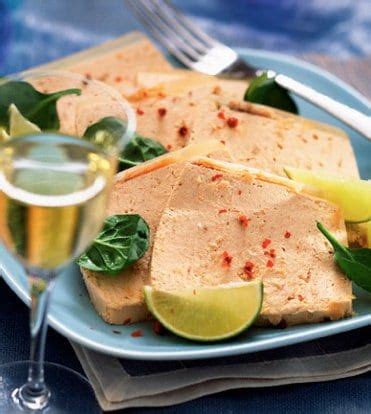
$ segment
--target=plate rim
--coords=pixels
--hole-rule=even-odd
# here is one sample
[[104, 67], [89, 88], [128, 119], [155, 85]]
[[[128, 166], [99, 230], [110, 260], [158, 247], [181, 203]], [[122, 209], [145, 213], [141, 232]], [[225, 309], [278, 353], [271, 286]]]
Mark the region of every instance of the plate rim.
[[[321, 326], [320, 324], [308, 325], [304, 332], [295, 332], [278, 337], [259, 340], [258, 349], [256, 343], [246, 342], [239, 344], [227, 343], [218, 345], [215, 349], [207, 347], [197, 350], [183, 350], [157, 351], [125, 350], [125, 348], [118, 349], [113, 346], [103, 344], [80, 335], [66, 326], [53, 316], [48, 315], [48, 324], [69, 339], [92, 350], [120, 358], [158, 361], [185, 360], [191, 360], [232, 356], [267, 350], [296, 344], [332, 335], [371, 325], [371, 314], [353, 317]], [[294, 57], [282, 53], [248, 48], [236, 48], [235, 50], [243, 57], [247, 55], [264, 58], [278, 62], [283, 62], [310, 72], [327, 80], [342, 89], [364, 105], [367, 111], [371, 111], [371, 102], [353, 87], [329, 72], [315, 65]], [[4, 280], [23, 302], [29, 306], [30, 298], [27, 291], [21, 284], [19, 280], [12, 277], [4, 264], [0, 262], [0, 268]]]
[[[48, 315], [48, 323], [61, 334], [73, 341], [92, 350], [120, 358], [160, 361], [182, 360], [191, 360], [222, 357], [227, 356], [233, 356], [272, 349], [296, 344], [337, 334], [359, 328], [365, 327], [371, 325], [371, 313], [369, 314], [332, 322], [332, 325], [323, 325], [319, 324], [307, 325], [307, 330], [299, 334], [295, 332], [284, 336], [272, 339], [268, 338], [259, 341], [259, 349], [256, 351], [256, 343], [247, 342], [237, 345], [231, 347], [231, 343], [220, 345], [216, 349], [204, 348], [206, 349], [183, 351], [159, 351], [152, 353], [147, 351], [123, 350], [118, 351], [116, 347], [107, 346], [79, 335], [74, 331], [69, 329], [52, 316]], [[30, 298], [27, 292], [18, 280], [13, 279], [9, 274], [6, 268], [1, 262], [1, 270], [3, 274], [3, 278], [8, 285], [20, 298], [25, 303], [29, 306], [30, 302]]]

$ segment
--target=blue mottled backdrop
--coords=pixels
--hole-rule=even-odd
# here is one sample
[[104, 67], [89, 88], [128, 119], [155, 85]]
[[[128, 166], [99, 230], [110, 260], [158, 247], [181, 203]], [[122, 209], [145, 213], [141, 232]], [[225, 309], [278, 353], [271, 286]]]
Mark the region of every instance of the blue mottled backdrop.
[[[320, 53], [342, 57], [371, 55], [371, 0], [174, 0], [177, 4], [198, 21], [200, 25], [221, 40], [234, 46], [247, 46], [291, 53]], [[0, 75], [10, 73], [48, 61], [98, 43], [137, 28], [136, 22], [124, 6], [124, 0], [0, 0]], [[303, 414], [370, 414], [371, 378], [370, 374], [327, 383], [285, 386], [268, 389], [234, 391], [207, 397], [175, 407], [138, 410], [134, 412], [146, 414], [183, 414], [191, 412], [195, 414], [223, 413], [292, 414], [299, 412]], [[0, 338], [0, 363], [28, 357], [27, 310], [0, 280], [0, 326], [2, 334]], [[81, 368], [67, 340], [49, 329], [47, 353], [47, 359], [81, 371]]]
[[[228, 0], [176, 0], [175, 3], [196, 19], [201, 26], [220, 39], [234, 46], [247, 46], [291, 53], [315, 52], [345, 57], [350, 56], [363, 56], [371, 54], [371, 0]], [[0, 73], [5, 74], [29, 67], [55, 58], [103, 41], [138, 27], [131, 15], [125, 8], [123, 0], [0, 0]]]

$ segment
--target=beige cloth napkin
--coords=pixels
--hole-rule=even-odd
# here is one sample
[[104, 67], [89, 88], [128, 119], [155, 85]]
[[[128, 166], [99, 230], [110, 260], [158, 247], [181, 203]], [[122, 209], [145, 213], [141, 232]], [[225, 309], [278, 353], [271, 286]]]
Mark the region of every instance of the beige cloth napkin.
[[[109, 411], [132, 407], [149, 407], [173, 405], [225, 390], [242, 388], [268, 387], [288, 384], [327, 381], [348, 377], [364, 373], [371, 370], [371, 329], [365, 328], [362, 332], [362, 336], [368, 336], [359, 347], [330, 353], [321, 345], [321, 341], [312, 342], [318, 351], [315, 355], [307, 356], [300, 358], [296, 356], [270, 360], [263, 358], [257, 361], [244, 362], [244, 357], [238, 357], [216, 360], [187, 363], [181, 362], [168, 363], [168, 370], [164, 369], [151, 371], [151, 367], [162, 363], [136, 362], [119, 359], [91, 351], [76, 344], [72, 344], [85, 372], [93, 387], [98, 400], [103, 410]], [[130, 365], [131, 370], [141, 364], [145, 365], [146, 375], [131, 375], [127, 369], [126, 364]], [[301, 349], [305, 351], [306, 344], [294, 346], [293, 355], [302, 355]], [[174, 363], [176, 367], [170, 367]], [[270, 351], [270, 355], [275, 352]]]

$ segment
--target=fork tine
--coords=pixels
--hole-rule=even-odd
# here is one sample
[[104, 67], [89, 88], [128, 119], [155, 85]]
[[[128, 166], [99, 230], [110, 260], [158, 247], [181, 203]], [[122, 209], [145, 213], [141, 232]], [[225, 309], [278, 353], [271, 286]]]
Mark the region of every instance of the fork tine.
[[[164, 0], [139, 0], [141, 4], [155, 14], [164, 21], [167, 21], [167, 24], [170, 28], [167, 34], [173, 36], [170, 40], [175, 40], [175, 36], [178, 40], [178, 46], [182, 47], [184, 51], [198, 63], [203, 62], [202, 65], [208, 65], [219, 66], [221, 59], [224, 59], [226, 54], [229, 55], [234, 52], [229, 48], [212, 39], [199, 30], [200, 33], [204, 35], [204, 38], [210, 40], [210, 44], [206, 46], [201, 44], [199, 40], [191, 33], [189, 29], [182, 26], [179, 21], [185, 21], [185, 16], [180, 11], [176, 11], [169, 2], [164, 2]], [[202, 54], [196, 51], [195, 42], [202, 48]], [[194, 28], [193, 23], [188, 23], [190, 27]], [[191, 45], [192, 52], [190, 49]]]
[[126, 0], [127, 4], [135, 15], [155, 38], [161, 44], [182, 63], [186, 66], [190, 68], [206, 74], [213, 75], [220, 73], [237, 60], [237, 53], [230, 48], [211, 38], [205, 34], [190, 22], [187, 22], [183, 14], [172, 7], [171, 3], [166, 0]]
[[144, 12], [140, 6], [138, 8], [138, 2], [135, 0], [126, 0], [127, 5], [128, 5], [134, 14], [142, 23], [158, 42], [164, 46], [167, 49], [181, 62], [185, 65], [191, 67], [194, 62], [190, 60], [188, 56], [177, 49], [163, 34], [158, 28], [154, 26], [150, 16]]
[[211, 37], [205, 32], [198, 27], [197, 25], [193, 24], [191, 20], [185, 15], [175, 6], [174, 6], [170, 0], [161, 0], [161, 1], [167, 9], [176, 19], [188, 32], [193, 34], [193, 36], [197, 37], [205, 43], [208, 48], [214, 47], [221, 44], [219, 42]]
[[162, 0], [152, 0], [152, 7], [159, 16], [171, 27], [180, 35], [183, 37], [185, 42], [198, 50], [200, 53], [205, 54], [213, 47], [213, 44], [207, 44], [203, 42], [187, 28], [182, 24], [182, 19], [179, 18], [174, 9], [169, 3]]
[[195, 60], [199, 60], [202, 56], [208, 50], [201, 54], [194, 46], [189, 40], [184, 38], [178, 29], [178, 27], [174, 27], [174, 19], [169, 19], [163, 11], [155, 1], [137, 0], [143, 6], [141, 7], [146, 8], [147, 12], [151, 15], [152, 19], [157, 25], [165, 34], [171, 40], [186, 53]]

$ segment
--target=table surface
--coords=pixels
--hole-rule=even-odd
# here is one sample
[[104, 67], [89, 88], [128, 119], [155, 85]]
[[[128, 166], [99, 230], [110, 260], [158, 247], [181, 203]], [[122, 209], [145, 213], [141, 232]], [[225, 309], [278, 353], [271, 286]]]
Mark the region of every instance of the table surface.
[[[344, 0], [340, 3], [336, 0], [316, 1], [283, 0], [279, 2], [272, 0], [233, 0], [234, 9], [226, 9], [225, 2], [218, 0], [177, 0], [178, 4], [186, 7], [187, 11], [195, 15], [203, 26], [233, 45], [287, 50], [323, 67], [352, 84], [366, 96], [371, 98], [371, 59], [366, 55], [371, 53], [371, 42], [362, 41], [371, 37], [371, 11], [370, 0]], [[69, 8], [65, 7], [66, 2], [54, 0], [0, 0], [0, 73], [8, 73], [30, 67], [117, 36], [136, 27], [129, 14], [116, 12], [122, 5], [122, 0], [110, 0], [110, 14], [104, 0], [89, 0], [89, 10], [85, 9], [88, 2], [81, 0], [69, 1]], [[136, 409], [129, 412], [153, 414], [158, 413], [242, 413], [247, 411], [260, 414], [271, 413], [280, 414], [301, 413], [356, 414], [369, 413], [371, 405], [371, 372], [360, 376], [331, 382], [233, 391], [225, 392], [173, 407], [157, 409]], [[28, 359], [28, 310], [1, 280], [0, 282], [0, 363]], [[48, 334], [47, 360], [65, 365], [82, 373], [81, 367], [68, 341], [51, 329]], [[287, 18], [287, 24], [273, 22], [265, 10], [274, 8], [273, 15]], [[235, 25], [230, 25], [232, 20], [239, 19]], [[324, 56], [323, 52], [334, 56]], [[257, 26], [256, 17], [261, 24]], [[344, 24], [347, 29], [344, 34]]]

